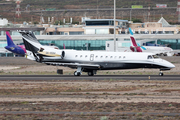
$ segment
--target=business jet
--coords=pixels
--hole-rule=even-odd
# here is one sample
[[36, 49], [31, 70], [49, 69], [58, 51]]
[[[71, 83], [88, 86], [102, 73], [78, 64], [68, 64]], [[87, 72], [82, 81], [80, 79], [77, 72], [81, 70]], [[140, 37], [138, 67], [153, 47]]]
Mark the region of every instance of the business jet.
[[166, 56], [173, 56], [173, 53], [174, 55], [173, 49], [172, 49], [169, 47], [165, 47], [151, 46], [141, 46], [137, 44], [132, 31], [130, 27], [129, 29], [130, 34], [131, 46], [130, 47], [131, 51], [136, 52], [149, 52], [154, 53], [159, 56], [163, 56], [161, 55]]
[[5, 45], [5, 49], [7, 49], [7, 50], [12, 52], [13, 53], [17, 55], [24, 56], [26, 52], [25, 46], [23, 45], [15, 45], [8, 31], [6, 31], [7, 45], [6, 47]]
[[96, 74], [97, 70], [108, 70], [125, 69], [146, 68], [155, 68], [160, 69], [160, 71], [159, 75], [163, 77], [163, 70], [169, 70], [175, 67], [172, 63], [171, 63], [158, 57], [152, 53], [148, 53], [128, 52], [130, 53], [122, 52], [116, 52], [96, 51], [82, 51], [62, 49], [54, 49], [50, 48], [47, 46], [42, 46], [34, 36], [32, 32], [22, 31], [18, 31], [22, 34], [22, 38], [27, 52], [27, 58], [35, 61], [44, 63], [48, 65], [65, 66], [72, 68], [77, 69], [74, 73], [75, 76], [80, 76], [83, 72], [87, 72], [89, 76], [94, 76], [92, 75]]

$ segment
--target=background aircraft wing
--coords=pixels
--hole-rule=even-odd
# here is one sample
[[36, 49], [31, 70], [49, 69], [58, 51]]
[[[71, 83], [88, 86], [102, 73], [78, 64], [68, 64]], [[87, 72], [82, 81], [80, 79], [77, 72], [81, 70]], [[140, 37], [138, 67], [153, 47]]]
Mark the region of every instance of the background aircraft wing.
[[73, 63], [63, 63], [49, 62], [44, 62], [45, 64], [59, 66], [66, 66], [72, 68], [82, 67], [87, 68], [97, 68], [95, 69], [100, 68], [100, 65], [96, 64], [87, 64]]
[[173, 55], [171, 56], [175, 55], [178, 55], [180, 52], [180, 50], [173, 50], [169, 52]]

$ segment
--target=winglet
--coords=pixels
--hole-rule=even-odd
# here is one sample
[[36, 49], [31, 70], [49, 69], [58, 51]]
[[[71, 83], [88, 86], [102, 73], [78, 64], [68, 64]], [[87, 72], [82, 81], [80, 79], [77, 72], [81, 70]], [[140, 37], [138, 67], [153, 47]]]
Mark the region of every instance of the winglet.
[[133, 33], [130, 27], [129, 30], [129, 31], [132, 36], [133, 34]]
[[7, 41], [8, 46], [12, 45], [16, 45], [13, 43], [13, 41], [8, 31], [6, 31], [6, 35]]

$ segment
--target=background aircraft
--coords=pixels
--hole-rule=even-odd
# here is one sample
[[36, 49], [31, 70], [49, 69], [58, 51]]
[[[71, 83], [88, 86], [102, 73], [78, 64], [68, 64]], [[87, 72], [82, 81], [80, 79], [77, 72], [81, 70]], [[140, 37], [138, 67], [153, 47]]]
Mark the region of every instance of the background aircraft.
[[96, 74], [97, 70], [106, 70], [125, 69], [146, 68], [156, 68], [161, 70], [159, 71], [161, 71], [159, 75], [163, 76], [162, 70], [169, 70], [175, 67], [173, 64], [165, 60], [163, 60], [152, 53], [148, 53], [128, 52], [117, 52], [97, 51], [88, 51], [68, 50], [64, 49], [64, 50], [57, 49], [53, 49], [47, 46], [42, 46], [34, 36], [35, 35], [31, 32], [21, 31], [20, 32], [22, 35], [23, 41], [27, 51], [27, 58], [32, 60], [36, 60], [38, 62], [42, 62], [48, 64], [54, 65], [65, 66], [72, 68], [77, 69], [74, 73], [75, 76], [80, 76], [83, 70], [83, 72], [87, 72], [89, 76], [94, 76], [92, 75]]
[[172, 56], [174, 54], [173, 49], [169, 48], [171, 47], [166, 47], [152, 46], [140, 46], [137, 44], [132, 31], [130, 27], [129, 29], [130, 35], [131, 44], [130, 49], [134, 52], [149, 52], [157, 54], [155, 55], [163, 56], [161, 55], [166, 56]]
[[[7, 49], [7, 50], [12, 52], [16, 55], [20, 56], [24, 56], [26, 54], [26, 50], [24, 45], [15, 45], [8, 31], [6, 31], [7, 45], [9, 45], [4, 48]], [[55, 49], [60, 49], [56, 46], [52, 45], [45, 45], [43, 46], [48, 46]], [[34, 36], [31, 37], [35, 37], [33, 38], [38, 39]], [[65, 44], [64, 47], [65, 49]]]
[[16, 55], [24, 56], [26, 52], [25, 46], [23, 45], [15, 45], [8, 31], [6, 31], [7, 45], [9, 45], [4, 48], [7, 49], [7, 50], [12, 52]]

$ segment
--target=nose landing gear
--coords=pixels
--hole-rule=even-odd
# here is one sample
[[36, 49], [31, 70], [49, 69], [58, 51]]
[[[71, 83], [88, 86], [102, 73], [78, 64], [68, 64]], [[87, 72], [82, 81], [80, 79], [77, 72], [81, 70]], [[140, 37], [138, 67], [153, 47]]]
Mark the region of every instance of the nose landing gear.
[[164, 75], [162, 71], [160, 71], [159, 76], [163, 76]]
[[161, 72], [160, 71], [159, 76], [163, 76], [163, 73]]

